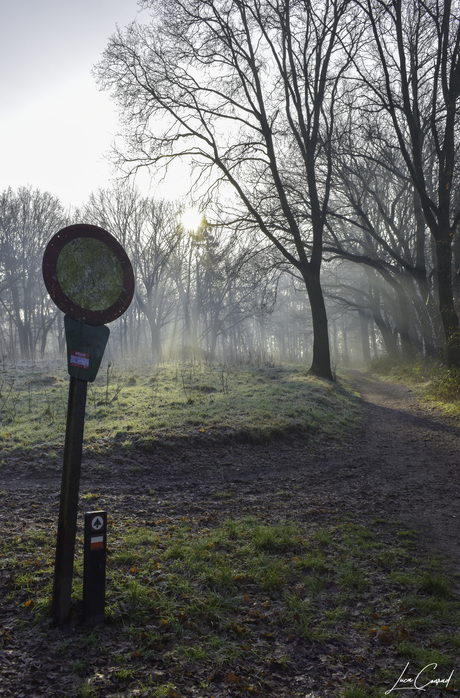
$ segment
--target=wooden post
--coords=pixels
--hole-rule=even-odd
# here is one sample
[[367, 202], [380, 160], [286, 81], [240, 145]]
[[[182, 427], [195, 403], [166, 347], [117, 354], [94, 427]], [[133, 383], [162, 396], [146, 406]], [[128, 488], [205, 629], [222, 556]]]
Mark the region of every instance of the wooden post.
[[60, 506], [56, 548], [53, 594], [52, 603], [52, 621], [54, 625], [62, 625], [69, 620], [70, 610], [77, 517], [85, 413], [87, 389], [87, 381], [71, 376], [70, 382], [62, 477]]
[[106, 570], [106, 555], [107, 513], [103, 511], [85, 512], [84, 539], [84, 563], [83, 586], [83, 620], [85, 624], [93, 626], [104, 622]]

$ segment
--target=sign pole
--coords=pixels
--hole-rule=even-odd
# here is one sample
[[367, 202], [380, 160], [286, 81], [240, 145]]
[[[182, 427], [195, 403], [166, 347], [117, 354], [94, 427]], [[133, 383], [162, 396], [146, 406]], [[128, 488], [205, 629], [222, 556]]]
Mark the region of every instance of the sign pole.
[[[53, 301], [66, 314], [64, 321], [66, 336], [68, 367], [70, 382], [55, 562], [52, 607], [52, 624], [59, 626], [69, 621], [72, 585], [85, 412], [87, 391], [87, 383], [95, 381], [110, 332], [104, 323], [115, 321], [128, 309], [134, 294], [134, 275], [131, 263], [120, 243], [105, 230], [88, 224], [75, 224], [58, 231], [49, 242], [44, 253], [42, 268], [45, 285]], [[104, 517], [104, 534], [91, 537], [91, 561], [86, 573], [85, 617], [88, 622], [94, 623], [103, 621], [105, 583], [105, 542], [104, 547], [104, 559], [95, 552], [101, 540], [105, 541], [106, 521]], [[99, 591], [96, 606], [89, 602], [90, 587], [96, 578]], [[91, 528], [96, 532], [101, 517], [95, 516]]]
[[60, 625], [68, 621], [70, 613], [71, 595], [77, 519], [78, 501], [85, 413], [87, 389], [87, 381], [70, 376], [68, 407], [62, 477], [60, 505], [56, 549], [52, 606], [53, 624]]

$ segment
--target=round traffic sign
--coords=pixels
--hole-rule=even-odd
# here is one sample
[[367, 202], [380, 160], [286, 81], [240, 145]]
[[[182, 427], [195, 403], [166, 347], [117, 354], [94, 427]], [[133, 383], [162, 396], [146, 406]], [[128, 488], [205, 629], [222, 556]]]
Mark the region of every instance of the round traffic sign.
[[45, 285], [52, 299], [59, 308], [74, 320], [90, 325], [101, 325], [114, 321], [126, 311], [130, 304], [134, 294], [134, 275], [131, 263], [123, 247], [111, 234], [99, 227], [87, 224], [75, 224], [62, 229], [50, 240], [44, 253], [42, 269]]

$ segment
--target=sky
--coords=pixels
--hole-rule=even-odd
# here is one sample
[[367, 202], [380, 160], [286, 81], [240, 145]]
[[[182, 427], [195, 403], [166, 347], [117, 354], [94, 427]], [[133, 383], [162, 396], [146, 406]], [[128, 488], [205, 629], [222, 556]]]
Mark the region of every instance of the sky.
[[[137, 17], [141, 22], [146, 13], [139, 10], [136, 0], [4, 0], [0, 4], [0, 25], [3, 31], [0, 46], [0, 193], [9, 187], [15, 190], [22, 186], [31, 186], [58, 196], [64, 206], [81, 206], [93, 190], [109, 187], [116, 174], [107, 156], [119, 128], [116, 108], [108, 93], [99, 91], [90, 70], [100, 59], [110, 37], [119, 25], [121, 29]], [[148, 193], [160, 197], [168, 197], [168, 181]], [[147, 178], [138, 184], [146, 188]], [[177, 177], [173, 189], [177, 196]]]

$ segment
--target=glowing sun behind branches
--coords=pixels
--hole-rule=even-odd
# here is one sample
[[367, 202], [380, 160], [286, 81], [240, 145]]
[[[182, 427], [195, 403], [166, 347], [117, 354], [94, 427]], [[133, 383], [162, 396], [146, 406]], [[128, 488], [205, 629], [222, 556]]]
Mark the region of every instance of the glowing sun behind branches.
[[181, 217], [181, 221], [183, 226], [186, 231], [191, 231], [196, 232], [202, 222], [203, 218], [203, 213], [201, 213], [196, 209], [190, 208], [186, 208]]

